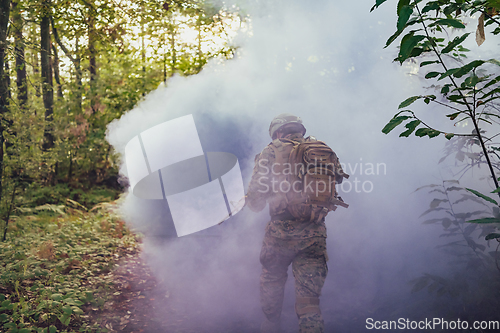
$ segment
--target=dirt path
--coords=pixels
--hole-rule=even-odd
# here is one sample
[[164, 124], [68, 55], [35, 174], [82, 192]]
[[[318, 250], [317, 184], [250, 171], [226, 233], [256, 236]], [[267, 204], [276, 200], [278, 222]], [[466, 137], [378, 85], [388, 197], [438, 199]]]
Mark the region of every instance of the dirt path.
[[106, 328], [112, 332], [139, 333], [191, 333], [234, 332], [249, 333], [258, 332], [258, 323], [253, 323], [238, 321], [221, 323], [206, 316], [200, 312], [187, 314], [183, 309], [182, 300], [176, 300], [157, 280], [153, 275], [149, 267], [141, 257], [139, 251], [127, 255], [116, 264], [116, 268], [111, 273], [114, 283], [114, 290], [108, 301], [104, 305], [104, 310], [96, 311], [92, 316], [99, 322], [101, 327]]

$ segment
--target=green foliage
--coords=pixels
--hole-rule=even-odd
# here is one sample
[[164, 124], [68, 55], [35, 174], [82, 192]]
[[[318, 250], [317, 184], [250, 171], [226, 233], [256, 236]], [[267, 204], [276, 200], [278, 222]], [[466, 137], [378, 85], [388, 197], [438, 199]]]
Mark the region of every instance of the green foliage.
[[[126, 253], [135, 252], [137, 245], [135, 236], [126, 229], [123, 223], [105, 209], [106, 205], [101, 205], [91, 213], [64, 206], [55, 208], [47, 205], [44, 209], [38, 209], [39, 214], [19, 217], [12, 223], [8, 241], [0, 244], [0, 330], [7, 332], [48, 332], [68, 332], [106, 332], [100, 326], [98, 321], [90, 320], [94, 311], [101, 309], [113, 290], [113, 282], [109, 273], [114, 266], [115, 259]], [[43, 213], [47, 210], [55, 210], [56, 215]], [[60, 214], [61, 208], [69, 213]]]
[[106, 201], [112, 201], [118, 198], [120, 192], [119, 190], [103, 186], [96, 186], [88, 188], [84, 187], [75, 188], [63, 183], [52, 186], [42, 186], [37, 183], [33, 183], [22, 192], [19, 194], [17, 206], [25, 208], [31, 208], [47, 204], [52, 204], [56, 205], [61, 204], [67, 204], [67, 200], [73, 200], [80, 203], [85, 207], [89, 209], [101, 202]]
[[[432, 307], [426, 304], [427, 314], [450, 309], [442, 315], [449, 318], [455, 317], [456, 313], [449, 304], [440, 303], [451, 297], [456, 308], [467, 313], [477, 319], [486, 320], [493, 320], [497, 315], [493, 309], [500, 306], [499, 296], [500, 284], [497, 271], [499, 255], [498, 247], [493, 251], [488, 251], [491, 245], [488, 241], [500, 238], [500, 234], [493, 231], [495, 227], [490, 224], [491, 218], [476, 219], [477, 223], [470, 224], [468, 220], [472, 218], [491, 214], [495, 216], [496, 222], [500, 221], [500, 209], [495, 206], [491, 208], [482, 197], [471, 191], [460, 186], [459, 182], [455, 180], [447, 180], [439, 184], [432, 184], [421, 187], [415, 191], [427, 190], [433, 196], [428, 209], [420, 215], [427, 218], [422, 224], [442, 225], [443, 233], [439, 236], [450, 240], [437, 248], [453, 257], [446, 269], [447, 275], [426, 273], [410, 281], [413, 293], [425, 291], [437, 296]], [[477, 207], [475, 211], [463, 212], [459, 211], [459, 207], [464, 205]], [[480, 240], [485, 235], [487, 242]], [[483, 225], [479, 220], [486, 220]]]
[[382, 132], [387, 134], [388, 133], [397, 126], [403, 122], [403, 121], [408, 119], [409, 118], [411, 117], [407, 116], [398, 116], [396, 115], [384, 128], [382, 131]]
[[[243, 20], [237, 13], [204, 1], [180, 1], [161, 3], [153, 1], [125, 2], [118, 6], [112, 1], [69, 1], [57, 0], [43, 3], [19, 1], [11, 20], [16, 19], [16, 27], [9, 30], [6, 59], [10, 66], [10, 98], [7, 112], [2, 114], [2, 126], [4, 126], [5, 148], [2, 152], [3, 166], [0, 170], [0, 219], [7, 223], [9, 214], [17, 207], [36, 207], [46, 203], [59, 204], [69, 198], [90, 207], [106, 198], [114, 199], [110, 192], [118, 190], [117, 177], [119, 164], [106, 139], [106, 125], [132, 108], [147, 94], [168, 81], [174, 75], [189, 75], [199, 73], [207, 61], [212, 58], [231, 59], [234, 49], [229, 44], [232, 23]], [[46, 110], [41, 93], [42, 81], [40, 73], [40, 20], [42, 9], [50, 16], [51, 24], [53, 84], [54, 98], [52, 118], [45, 119]], [[21, 104], [21, 92], [15, 83], [19, 69], [26, 69], [27, 100]], [[54, 146], [44, 150], [42, 144], [46, 130], [54, 135]], [[184, 40], [186, 30], [198, 32], [195, 40]], [[23, 55], [11, 42], [16, 41], [24, 47]], [[100, 188], [101, 194], [89, 193], [88, 188]], [[15, 64], [20, 59], [24, 62], [18, 69]], [[15, 29], [20, 31], [21, 39], [13, 33]], [[213, 39], [221, 39], [227, 42], [213, 43]]]
[[496, 205], [498, 205], [497, 201], [475, 190], [467, 188], [466, 190], [467, 190], [479, 197], [487, 201]]
[[[472, 15], [477, 12], [483, 13], [480, 19], [485, 19], [485, 25], [498, 26], [492, 31], [493, 35], [500, 33], [500, 24], [497, 11], [493, 10], [495, 4], [488, 1], [441, 0], [424, 3], [418, 0], [399, 0], [397, 6], [397, 15], [396, 32], [386, 41], [386, 47], [390, 45], [402, 35], [399, 46], [399, 53], [395, 60], [402, 64], [407, 61], [420, 62], [420, 67], [429, 66], [433, 68], [423, 76], [428, 80], [446, 80], [450, 81], [442, 86], [440, 97], [432, 96], [414, 96], [407, 99], [400, 104], [399, 108], [405, 108], [422, 98], [427, 105], [431, 102], [456, 111], [450, 115], [447, 111], [446, 116], [453, 121], [460, 115], [460, 121], [471, 120], [475, 128], [471, 134], [449, 133], [430, 127], [411, 110], [405, 110], [403, 115], [397, 114], [381, 131], [386, 134], [407, 121], [406, 130], [400, 136], [407, 137], [414, 132], [416, 136], [436, 137], [443, 132], [448, 140], [455, 136], [475, 136], [479, 138], [483, 154], [490, 166], [492, 177], [496, 178], [487, 155], [491, 136], [487, 137], [479, 129], [484, 124], [491, 124], [500, 118], [497, 109], [500, 90], [497, 68], [485, 64], [499, 64], [497, 59], [484, 60], [476, 59], [465, 64], [461, 61], [469, 50], [461, 46], [471, 33], [463, 33], [453, 38], [449, 37], [453, 32], [465, 29], [463, 22], [464, 17]], [[484, 34], [484, 29], [479, 24], [477, 34]], [[384, 1], [376, 1], [372, 10], [381, 5]], [[422, 126], [415, 130], [416, 119], [420, 121], [417, 126]]]
[[[440, 98], [433, 95], [409, 97], [399, 105], [399, 109], [406, 108], [421, 98], [427, 104], [433, 102], [445, 109], [452, 109], [453, 113], [445, 112], [445, 116], [456, 124], [465, 121], [471, 121], [473, 125], [472, 133], [447, 133], [429, 126], [411, 110], [404, 110], [397, 113], [381, 131], [386, 134], [405, 122], [405, 130], [399, 137], [407, 137], [412, 133], [419, 137], [427, 136], [431, 138], [444, 134], [449, 141], [446, 146], [445, 154], [440, 163], [453, 153], [457, 161], [467, 163], [464, 173], [475, 165], [486, 164], [497, 189], [491, 193], [500, 194], [500, 188], [494, 171], [498, 166], [500, 157], [498, 144], [492, 140], [500, 134], [497, 127], [492, 135], [487, 136], [483, 126], [499, 125], [500, 85], [499, 67], [500, 63], [497, 59], [482, 60], [477, 58], [466, 63], [460, 58], [467, 58], [466, 54], [469, 50], [461, 46], [471, 33], [462, 33], [451, 40], [450, 33], [464, 29], [463, 18], [480, 12], [476, 34], [476, 40], [479, 46], [484, 42], [484, 26], [494, 25], [493, 35], [500, 33], [500, 22], [498, 18], [498, 1], [437, 0], [422, 4], [420, 0], [400, 0], [397, 5], [397, 18], [396, 31], [386, 42], [386, 48], [402, 34], [398, 57], [394, 60], [402, 63], [409, 61], [417, 62], [425, 57], [420, 63], [420, 68], [430, 65], [432, 69], [424, 75], [426, 80], [437, 80], [432, 87], [440, 89]], [[467, 221], [476, 224], [496, 224], [500, 220], [496, 217], [481, 218]], [[498, 206], [497, 201], [473, 189], [466, 190], [488, 202]], [[485, 234], [487, 240], [498, 239], [496, 232]], [[452, 221], [447, 218], [442, 223], [448, 227]], [[372, 10], [380, 5], [385, 1], [377, 1]], [[421, 27], [416, 30], [409, 30], [415, 24]], [[441, 86], [437, 85], [440, 80], [448, 80]], [[469, 218], [475, 213], [471, 212]]]

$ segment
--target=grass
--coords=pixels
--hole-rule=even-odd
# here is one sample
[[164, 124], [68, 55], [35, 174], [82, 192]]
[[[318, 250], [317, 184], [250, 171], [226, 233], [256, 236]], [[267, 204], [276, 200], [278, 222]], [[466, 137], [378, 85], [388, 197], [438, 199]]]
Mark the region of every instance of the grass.
[[15, 333], [38, 332], [44, 333], [67, 332], [108, 332], [106, 328], [101, 328], [99, 314], [107, 300], [114, 293], [112, 271], [118, 259], [125, 254], [136, 253], [138, 249], [137, 237], [129, 231], [119, 217], [113, 213], [112, 204], [101, 204], [89, 211], [74, 201], [68, 200], [66, 205], [54, 205], [48, 204], [23, 211], [24, 216], [13, 216], [10, 222], [7, 241], [0, 244], [0, 331]]

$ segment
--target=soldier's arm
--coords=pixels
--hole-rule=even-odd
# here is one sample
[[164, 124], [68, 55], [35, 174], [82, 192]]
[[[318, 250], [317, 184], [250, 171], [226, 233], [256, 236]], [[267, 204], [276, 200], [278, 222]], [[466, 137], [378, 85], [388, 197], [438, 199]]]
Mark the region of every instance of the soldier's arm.
[[246, 198], [247, 205], [253, 212], [259, 212], [265, 208], [267, 199], [268, 199], [271, 193], [271, 167], [275, 159], [273, 150], [268, 147], [266, 147], [261, 153], [256, 156], [255, 161], [255, 165], [253, 171]]

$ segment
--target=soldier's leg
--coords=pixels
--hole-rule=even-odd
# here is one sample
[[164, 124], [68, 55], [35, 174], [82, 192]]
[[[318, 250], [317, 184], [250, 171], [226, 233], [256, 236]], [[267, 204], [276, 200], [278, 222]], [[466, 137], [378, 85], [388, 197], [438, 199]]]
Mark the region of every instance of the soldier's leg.
[[328, 270], [327, 265], [326, 238], [320, 237], [316, 237], [301, 241], [304, 247], [297, 255], [293, 261], [293, 273], [295, 278], [296, 310], [299, 321], [299, 333], [311, 333], [324, 332], [324, 324], [319, 305], [319, 297], [327, 275]]
[[265, 235], [263, 245], [260, 256], [260, 261], [262, 265], [262, 272], [260, 280], [260, 293], [262, 309], [268, 320], [272, 322], [278, 322], [281, 314], [284, 295], [284, 288], [287, 278], [287, 273], [288, 267], [292, 261], [294, 253], [288, 250], [286, 241]]

